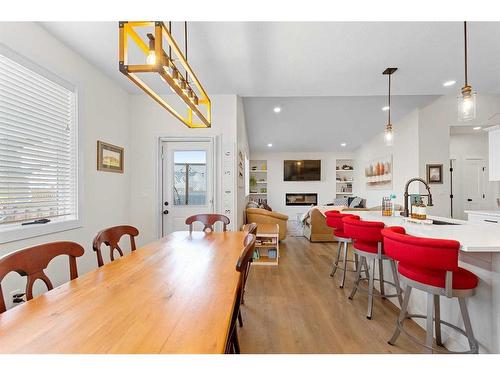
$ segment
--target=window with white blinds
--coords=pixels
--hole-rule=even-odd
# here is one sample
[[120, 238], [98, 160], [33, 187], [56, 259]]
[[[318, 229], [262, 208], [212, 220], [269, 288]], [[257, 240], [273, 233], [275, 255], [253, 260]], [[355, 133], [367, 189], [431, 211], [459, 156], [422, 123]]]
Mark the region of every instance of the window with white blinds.
[[0, 52], [0, 228], [28, 221], [47, 218], [53, 221], [60, 221], [76, 219], [78, 206], [77, 171], [77, 146], [76, 97], [74, 88], [69, 85], [32, 65], [6, 56]]

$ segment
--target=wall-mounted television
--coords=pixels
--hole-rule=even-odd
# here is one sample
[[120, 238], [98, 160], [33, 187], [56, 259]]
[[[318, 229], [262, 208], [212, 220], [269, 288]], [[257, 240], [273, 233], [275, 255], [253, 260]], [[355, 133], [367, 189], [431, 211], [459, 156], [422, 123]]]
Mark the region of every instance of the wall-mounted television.
[[284, 160], [284, 181], [321, 181], [321, 160]]

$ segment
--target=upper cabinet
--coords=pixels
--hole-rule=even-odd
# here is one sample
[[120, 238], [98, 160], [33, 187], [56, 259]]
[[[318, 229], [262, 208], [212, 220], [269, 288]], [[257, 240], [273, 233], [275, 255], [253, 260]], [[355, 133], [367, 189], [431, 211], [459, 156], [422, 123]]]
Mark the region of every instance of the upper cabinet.
[[495, 127], [489, 130], [489, 181], [500, 181], [500, 126]]

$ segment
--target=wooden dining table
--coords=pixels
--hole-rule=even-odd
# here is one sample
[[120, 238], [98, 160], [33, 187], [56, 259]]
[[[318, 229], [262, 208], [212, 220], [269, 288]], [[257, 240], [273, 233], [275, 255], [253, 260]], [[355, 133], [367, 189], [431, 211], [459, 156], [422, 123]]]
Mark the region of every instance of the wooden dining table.
[[215, 232], [211, 233], [195, 232], [175, 232], [159, 240], [144, 246], [131, 253], [41, 295], [0, 315], [0, 353], [224, 353], [227, 338], [240, 275], [234, 267], [243, 249], [244, 232]]

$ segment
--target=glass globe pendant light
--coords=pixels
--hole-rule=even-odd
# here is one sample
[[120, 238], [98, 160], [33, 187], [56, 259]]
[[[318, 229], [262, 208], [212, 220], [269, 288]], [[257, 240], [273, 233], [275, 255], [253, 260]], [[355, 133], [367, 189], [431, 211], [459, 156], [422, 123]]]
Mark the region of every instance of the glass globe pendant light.
[[465, 83], [461, 90], [461, 93], [457, 96], [458, 112], [458, 121], [468, 121], [472, 120], [476, 118], [476, 93], [468, 83], [468, 68], [467, 45], [467, 22], [464, 22], [464, 69]]
[[394, 134], [392, 125], [391, 120], [391, 75], [398, 69], [396, 68], [386, 68], [383, 73], [384, 75], [388, 75], [388, 120], [384, 133], [384, 142], [386, 146], [392, 146], [394, 143]]

